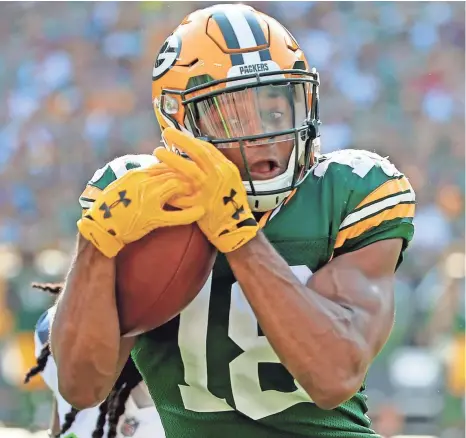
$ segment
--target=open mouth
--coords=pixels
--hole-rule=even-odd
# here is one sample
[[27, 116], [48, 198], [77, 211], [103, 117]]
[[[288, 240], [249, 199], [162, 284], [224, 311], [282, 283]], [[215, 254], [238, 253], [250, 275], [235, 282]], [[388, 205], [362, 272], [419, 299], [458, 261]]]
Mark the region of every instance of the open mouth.
[[249, 168], [251, 176], [253, 180], [261, 180], [270, 179], [278, 175], [284, 171], [277, 161], [273, 160], [261, 160], [263, 161], [258, 161], [252, 164]]

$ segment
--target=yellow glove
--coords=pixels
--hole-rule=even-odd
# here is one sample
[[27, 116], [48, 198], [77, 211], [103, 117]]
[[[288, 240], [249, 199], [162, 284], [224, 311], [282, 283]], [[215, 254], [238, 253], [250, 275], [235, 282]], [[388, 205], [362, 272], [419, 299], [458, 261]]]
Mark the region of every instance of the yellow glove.
[[164, 141], [168, 147], [175, 147], [189, 156], [192, 161], [182, 157], [164, 148], [156, 149], [154, 153], [158, 159], [187, 178], [196, 190], [196, 194], [192, 196], [178, 197], [174, 205], [182, 208], [192, 205], [199, 205], [204, 207], [206, 214], [198, 220], [198, 225], [206, 236], [219, 251], [226, 253], [237, 249], [256, 236], [259, 228], [248, 204], [246, 192], [237, 167], [222, 154], [216, 147], [209, 143], [189, 136], [171, 127], [163, 131]]
[[191, 194], [192, 187], [163, 164], [157, 164], [144, 169], [134, 169], [129, 171], [121, 178], [112, 183], [101, 192], [83, 218], [78, 221], [78, 228], [81, 234], [106, 256], [110, 258], [115, 257], [125, 244], [138, 240], [153, 230], [160, 227], [183, 225], [195, 222], [204, 214], [204, 209], [200, 206], [194, 206], [178, 211], [166, 211], [163, 207], [172, 197]]

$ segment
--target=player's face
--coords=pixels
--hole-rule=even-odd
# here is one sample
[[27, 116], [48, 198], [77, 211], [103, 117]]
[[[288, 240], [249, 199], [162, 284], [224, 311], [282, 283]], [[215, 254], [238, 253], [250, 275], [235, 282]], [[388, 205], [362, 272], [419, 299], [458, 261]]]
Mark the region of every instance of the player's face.
[[[216, 138], [233, 138], [280, 132], [294, 127], [293, 112], [291, 107], [289, 89], [282, 87], [267, 86], [256, 89], [249, 89], [219, 96], [202, 110], [203, 116], [198, 119], [199, 128], [211, 137]], [[246, 139], [243, 143], [244, 147], [242, 152], [237, 141], [222, 143], [218, 145], [223, 154], [237, 166], [244, 181], [248, 179], [247, 166], [252, 180], [265, 180], [273, 178], [286, 171], [294, 145], [294, 135], [290, 134], [276, 135], [254, 141]]]
[[[281, 135], [255, 141], [245, 141], [244, 146], [244, 152], [249, 171], [253, 180], [263, 180], [270, 179], [279, 175], [284, 172], [287, 168], [289, 160], [294, 144], [294, 140], [293, 136]], [[239, 117], [237, 123], [244, 125], [245, 132], [256, 132], [261, 129], [265, 132], [274, 132], [287, 129], [292, 125], [292, 113], [290, 105], [286, 98], [282, 95], [272, 96], [263, 95], [259, 100], [260, 114], [254, 117], [248, 116], [246, 108], [243, 117]], [[239, 147], [221, 148], [225, 156], [233, 162], [238, 168], [243, 179], [247, 179], [246, 163], [242, 156], [241, 151]]]

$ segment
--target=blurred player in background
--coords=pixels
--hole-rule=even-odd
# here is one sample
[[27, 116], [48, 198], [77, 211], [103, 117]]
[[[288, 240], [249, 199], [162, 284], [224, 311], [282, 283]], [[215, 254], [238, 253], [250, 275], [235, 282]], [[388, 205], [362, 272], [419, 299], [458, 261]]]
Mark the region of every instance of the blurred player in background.
[[[95, 173], [80, 199], [83, 210], [75, 259], [58, 303], [51, 331], [51, 348], [57, 361], [59, 386], [64, 397], [79, 408], [94, 406], [108, 395], [130, 352], [144, 378], [163, 421], [167, 438], [187, 438], [378, 437], [366, 414], [365, 378], [368, 368], [388, 338], [394, 321], [394, 274], [412, 237], [415, 195], [407, 179], [386, 159], [366, 151], [346, 150], [320, 156], [319, 79], [291, 34], [280, 23], [246, 5], [218, 5], [190, 14], [164, 43], [153, 68], [153, 101], [166, 149], [157, 149], [154, 156], [124, 156], [116, 159]], [[212, 276], [197, 298], [178, 317], [158, 329], [135, 338], [121, 338], [115, 301], [115, 257], [124, 246], [156, 228], [196, 222], [219, 252]], [[165, 202], [180, 207], [180, 211], [164, 211]]]
[[[37, 324], [34, 336], [37, 360], [37, 365], [28, 372], [25, 379], [26, 383], [39, 372], [54, 395], [53, 409], [49, 432], [51, 437], [84, 438], [121, 438], [125, 437], [142, 438], [161, 438], [165, 437], [158, 413], [154, 406], [145, 384], [132, 359], [128, 359], [111, 392], [103, 403], [98, 407], [78, 411], [65, 401], [59, 392], [58, 385], [57, 369], [49, 347], [49, 334], [50, 324], [55, 308], [51, 307], [40, 318]], [[58, 295], [64, 286], [60, 284], [34, 284], [33, 287]]]

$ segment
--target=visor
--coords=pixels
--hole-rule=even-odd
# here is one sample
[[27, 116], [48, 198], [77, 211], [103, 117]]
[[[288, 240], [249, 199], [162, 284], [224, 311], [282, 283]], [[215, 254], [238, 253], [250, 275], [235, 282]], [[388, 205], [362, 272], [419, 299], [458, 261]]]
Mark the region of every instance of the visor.
[[251, 208], [257, 212], [268, 211], [279, 205], [304, 179], [313, 162], [313, 155], [318, 148], [319, 127], [318, 94], [319, 78], [314, 68], [311, 72], [304, 71], [304, 66], [296, 62], [293, 69], [275, 70], [258, 73], [231, 75], [223, 79], [215, 79], [207, 74], [190, 77], [184, 90], [163, 88], [158, 107], [163, 118], [178, 129], [188, 131], [195, 137], [204, 139], [223, 151], [224, 155], [239, 167]]
[[308, 84], [302, 83], [289, 83], [276, 85], [269, 84], [246, 89], [230, 91], [226, 87], [225, 92], [199, 100], [187, 104], [187, 110], [192, 114], [192, 120], [201, 136], [214, 140], [218, 147], [235, 147], [235, 140], [249, 140], [247, 138], [264, 136], [269, 140], [274, 136], [293, 135], [296, 129], [304, 127], [307, 115], [307, 92]]

